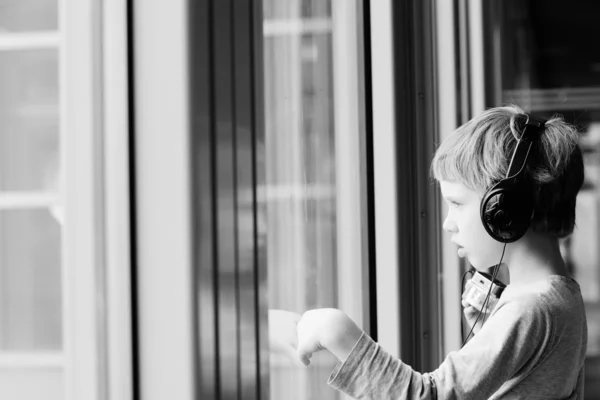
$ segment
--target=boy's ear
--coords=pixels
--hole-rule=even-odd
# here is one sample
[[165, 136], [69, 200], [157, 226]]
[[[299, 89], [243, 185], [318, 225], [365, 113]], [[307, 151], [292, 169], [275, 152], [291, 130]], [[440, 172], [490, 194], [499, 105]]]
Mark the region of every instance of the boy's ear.
[[530, 225], [533, 208], [531, 199], [527, 192], [519, 185], [514, 185], [510, 180], [506, 179], [499, 182], [488, 191], [481, 203], [480, 216], [485, 229], [492, 238], [501, 243], [511, 243], [516, 241], [522, 237], [526, 232]]

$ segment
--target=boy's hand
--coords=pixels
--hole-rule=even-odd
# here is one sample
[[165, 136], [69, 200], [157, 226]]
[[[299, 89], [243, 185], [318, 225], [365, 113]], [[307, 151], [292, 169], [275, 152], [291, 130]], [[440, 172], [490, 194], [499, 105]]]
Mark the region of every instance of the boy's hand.
[[335, 309], [316, 309], [305, 312], [302, 317], [297, 326], [298, 334], [298, 343], [297, 354], [304, 365], [308, 366], [313, 353], [325, 349], [329, 351], [341, 361], [345, 360], [362, 334], [362, 330], [342, 311]]
[[276, 309], [268, 309], [269, 341], [271, 356], [284, 356], [294, 364], [299, 365], [296, 350], [298, 342], [296, 325], [302, 316], [294, 312]]
[[[479, 314], [479, 310], [473, 306], [463, 297], [461, 301], [463, 308], [463, 313], [466, 319], [470, 329], [473, 328], [473, 329], [473, 335], [479, 332], [483, 324], [483, 321], [490, 315], [482, 312], [480, 317]], [[473, 326], [477, 320], [476, 326], [474, 327]], [[479, 317], [479, 320], [476, 319]]]

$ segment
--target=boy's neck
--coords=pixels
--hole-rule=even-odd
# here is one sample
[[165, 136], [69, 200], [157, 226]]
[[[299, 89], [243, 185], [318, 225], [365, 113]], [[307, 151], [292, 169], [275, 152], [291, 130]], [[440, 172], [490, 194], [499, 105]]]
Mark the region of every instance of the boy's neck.
[[510, 276], [510, 283], [516, 285], [528, 284], [547, 279], [550, 275], [555, 275], [570, 276], [568, 270], [560, 252], [560, 247], [557, 238], [539, 234], [532, 232], [528, 232], [520, 241], [506, 245], [513, 248], [506, 248], [510, 253], [510, 259], [507, 264]]

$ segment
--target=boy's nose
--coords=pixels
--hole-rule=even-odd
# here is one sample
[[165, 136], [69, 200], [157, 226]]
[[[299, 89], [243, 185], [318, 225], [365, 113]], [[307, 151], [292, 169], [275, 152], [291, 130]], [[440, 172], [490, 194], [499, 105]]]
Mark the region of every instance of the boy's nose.
[[457, 228], [455, 222], [449, 218], [447, 217], [446, 217], [443, 223], [443, 229], [446, 231], [451, 233], [456, 232]]

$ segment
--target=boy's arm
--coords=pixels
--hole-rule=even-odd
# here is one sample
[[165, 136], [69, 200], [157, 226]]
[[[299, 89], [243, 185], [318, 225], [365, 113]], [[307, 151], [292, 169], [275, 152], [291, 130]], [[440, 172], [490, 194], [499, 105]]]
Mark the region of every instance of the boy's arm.
[[307, 311], [297, 325], [298, 339], [298, 356], [305, 365], [309, 365], [311, 355], [315, 352], [326, 349], [332, 353], [340, 362], [332, 373], [327, 383], [333, 387], [356, 398], [381, 399], [436, 399], [435, 384], [431, 378], [414, 372], [409, 366], [394, 358], [383, 350], [344, 313], [335, 309], [319, 309]]
[[[331, 386], [356, 398], [375, 399], [436, 399], [437, 397], [447, 399], [476, 399], [489, 398], [506, 381], [513, 376], [516, 371], [537, 361], [542, 349], [548, 344], [550, 325], [548, 315], [535, 311], [533, 307], [516, 307], [508, 304], [498, 308], [479, 333], [461, 349], [450, 354], [438, 369], [431, 373], [422, 374], [413, 370], [410, 366], [386, 352], [366, 334], [362, 334], [349, 353], [333, 353], [341, 361], [331, 375], [329, 382]], [[306, 326], [301, 319], [298, 326], [299, 354], [311, 346], [305, 347], [307, 337], [322, 340], [314, 351], [332, 346], [325, 334], [321, 337], [319, 332], [338, 331], [334, 326], [329, 325], [320, 310], [314, 310], [315, 314], [306, 320]], [[338, 317], [336, 324], [347, 324], [343, 317]]]
[[399, 359], [392, 356], [371, 339], [368, 334], [364, 333], [356, 344], [349, 356], [344, 362], [338, 364], [329, 377], [328, 385], [357, 399], [375, 399], [379, 400], [392, 399], [402, 399], [437, 400], [436, 382], [430, 374], [420, 374]]

